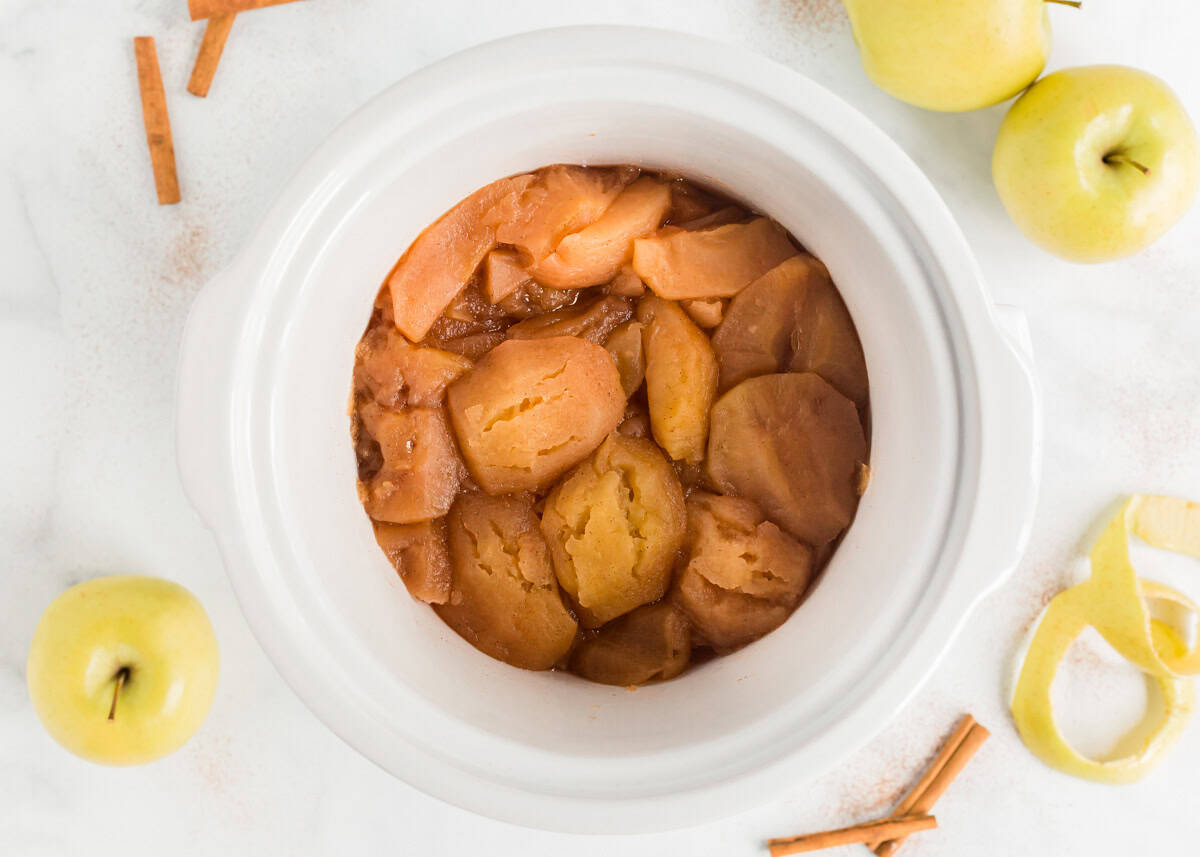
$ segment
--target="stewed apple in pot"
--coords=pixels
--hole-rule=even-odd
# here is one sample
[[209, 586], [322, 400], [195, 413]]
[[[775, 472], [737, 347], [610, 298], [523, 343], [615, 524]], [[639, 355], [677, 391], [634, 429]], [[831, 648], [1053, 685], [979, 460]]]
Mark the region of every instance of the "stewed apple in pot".
[[770, 219], [688, 180], [633, 168], [555, 165], [495, 182], [470, 195], [423, 232], [404, 253], [380, 290], [356, 355], [351, 417], [361, 499], [381, 547], [414, 598], [429, 604], [448, 626], [481, 652], [524, 669], [564, 669], [595, 682], [631, 686], [673, 678], [686, 671], [696, 651], [725, 654], [774, 630], [794, 612], [856, 514], [868, 457], [866, 365], [853, 321], [826, 268]]

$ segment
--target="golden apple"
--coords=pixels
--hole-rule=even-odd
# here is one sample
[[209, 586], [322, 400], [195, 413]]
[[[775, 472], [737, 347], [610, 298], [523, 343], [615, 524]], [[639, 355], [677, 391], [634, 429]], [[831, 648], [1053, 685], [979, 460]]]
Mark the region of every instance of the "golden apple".
[[119, 575], [90, 580], [70, 588], [51, 603], [37, 624], [27, 662], [27, 684], [34, 707], [48, 733], [70, 752], [91, 761], [115, 765], [141, 764], [165, 756], [182, 746], [200, 726], [213, 703], [220, 659], [215, 635], [204, 608], [188, 590], [167, 580], [137, 575]]
[[888, 93], [910, 104], [936, 111], [967, 111], [992, 105], [1012, 97], [1035, 80], [1044, 67], [1050, 46], [1050, 28], [1046, 13], [1047, 1], [1077, 6], [1076, 0], [844, 0], [864, 68], [873, 81]]
[[1200, 168], [1200, 151], [1196, 131], [1180, 101], [1159, 78], [1139, 70], [1115, 64], [1064, 69], [1039, 80], [1014, 104], [1002, 124], [993, 153], [993, 179], [1003, 204], [1017, 226], [1028, 238], [1050, 252], [1076, 262], [1103, 262], [1127, 256], [1148, 247], [1183, 217], [1196, 197]]

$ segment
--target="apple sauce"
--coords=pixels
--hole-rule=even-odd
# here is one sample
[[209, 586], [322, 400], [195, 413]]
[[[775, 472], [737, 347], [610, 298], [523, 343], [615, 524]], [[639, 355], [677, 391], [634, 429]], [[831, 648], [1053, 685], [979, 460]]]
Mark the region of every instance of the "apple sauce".
[[690, 180], [631, 167], [552, 166], [497, 181], [469, 195], [417, 237], [386, 278], [356, 351], [350, 416], [360, 498], [382, 550], [413, 598], [429, 605], [446, 624], [477, 650], [519, 668], [565, 670], [595, 682], [628, 687], [671, 679], [701, 660], [728, 653], [776, 629], [798, 608], [854, 518], [868, 469], [868, 383], [865, 359], [852, 318], [825, 266], [773, 220]]

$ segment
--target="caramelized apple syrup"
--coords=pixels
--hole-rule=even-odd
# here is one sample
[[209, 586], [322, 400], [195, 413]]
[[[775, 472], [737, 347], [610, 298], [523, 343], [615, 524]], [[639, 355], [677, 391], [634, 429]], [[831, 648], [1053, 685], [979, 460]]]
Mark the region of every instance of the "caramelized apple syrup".
[[628, 167], [554, 166], [494, 182], [467, 197], [419, 235], [386, 278], [356, 353], [352, 421], [361, 499], [382, 548], [414, 598], [428, 603], [449, 626], [483, 653], [525, 669], [564, 668], [592, 681], [628, 686], [672, 678], [696, 661], [732, 651], [775, 629], [791, 615], [855, 515], [866, 469], [868, 385], [864, 357], [853, 322], [825, 267], [775, 222], [689, 181]]

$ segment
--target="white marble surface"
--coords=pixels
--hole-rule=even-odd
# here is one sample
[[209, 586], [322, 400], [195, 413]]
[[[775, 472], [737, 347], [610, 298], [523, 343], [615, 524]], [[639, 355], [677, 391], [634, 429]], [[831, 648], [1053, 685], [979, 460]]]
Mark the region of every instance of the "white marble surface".
[[[909, 855], [1062, 855], [1193, 854], [1200, 839], [1200, 724], [1193, 724], [1170, 761], [1141, 784], [1111, 789], [1049, 772], [1024, 751], [1006, 714], [1002, 687], [1013, 650], [1050, 593], [1067, 582], [1086, 544], [1082, 536], [1120, 494], [1138, 489], [1200, 496], [1200, 208], [1154, 248], [1128, 261], [1094, 268], [1063, 264], [1025, 243], [1006, 219], [989, 181], [989, 149], [1004, 108], [963, 115], [933, 115], [896, 103], [866, 81], [836, 0], [611, 0], [595, 7], [542, 0], [519, 2], [316, 0], [248, 14], [238, 21], [207, 101], [183, 91], [202, 27], [187, 20], [184, 1], [0, 0], [0, 556], [0, 853], [7, 855], [416, 854], [758, 855], [764, 837], [857, 821], [885, 812], [963, 710], [973, 711], [996, 736], [938, 806], [941, 829], [909, 844]], [[806, 73], [863, 110], [901, 143], [945, 195], [979, 257], [997, 298], [1028, 311], [1045, 398], [1046, 450], [1044, 487], [1031, 549], [1009, 585], [985, 602], [932, 680], [895, 722], [838, 770], [741, 817], [671, 834], [613, 839], [557, 836], [494, 823], [428, 799], [373, 767], [322, 727], [278, 678], [240, 616], [212, 540], [188, 506], [175, 475], [171, 430], [176, 343], [191, 297], [233, 254], [282, 182], [332, 126], [372, 94], [432, 59], [495, 36], [545, 25], [599, 21], [644, 23], [679, 28], [754, 47]], [[212, 615], [225, 657], [215, 709], [198, 735], [176, 755], [147, 767], [113, 770], [83, 763], [57, 748], [41, 729], [26, 698], [23, 659], [40, 609], [71, 582], [116, 570], [155, 573], [181, 581], [199, 595]], [[1200, 67], [1195, 54], [1200, 11], [1190, 0], [1139, 4], [1086, 0], [1085, 10], [1051, 9], [1058, 36], [1051, 66], [1121, 61], [1159, 73], [1200, 119]], [[184, 203], [156, 206], [139, 115], [130, 36], [156, 35], [174, 126]], [[1138, 680], [1108, 663], [1094, 642], [1075, 650], [1061, 694], [1081, 741], [1096, 746], [1096, 717], [1135, 718], [1144, 695]], [[1200, 568], [1180, 566], [1176, 579], [1200, 597]]]

